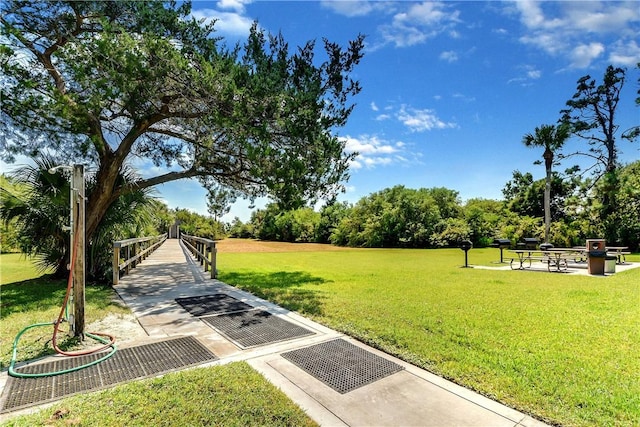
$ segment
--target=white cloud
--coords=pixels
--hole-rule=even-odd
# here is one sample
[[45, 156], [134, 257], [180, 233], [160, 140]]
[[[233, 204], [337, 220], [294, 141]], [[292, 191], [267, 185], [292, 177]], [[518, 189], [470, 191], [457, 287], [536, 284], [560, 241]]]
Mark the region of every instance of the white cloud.
[[475, 102], [476, 100], [476, 98], [467, 96], [461, 93], [455, 93], [451, 96], [455, 99], [458, 99], [468, 103], [471, 102]]
[[591, 64], [593, 60], [599, 57], [606, 50], [603, 44], [594, 42], [587, 45], [583, 44], [577, 46], [570, 52], [571, 64], [571, 68], [586, 68]]
[[510, 84], [513, 83], [517, 83], [523, 86], [531, 86], [533, 80], [539, 80], [542, 76], [542, 71], [538, 69], [532, 65], [523, 65], [521, 66], [517, 67], [523, 71], [523, 74], [517, 77], [511, 79], [506, 83]]
[[191, 14], [196, 19], [204, 19], [205, 23], [209, 23], [213, 20], [216, 20], [215, 29], [219, 32], [239, 36], [247, 36], [253, 23], [253, 20], [239, 13], [229, 12], [223, 12], [211, 9], [201, 9], [197, 10], [193, 9]]
[[626, 43], [618, 42], [612, 49], [612, 51], [609, 56], [609, 62], [616, 65], [634, 67], [640, 60], [640, 47], [634, 39]]
[[429, 131], [435, 129], [439, 129], [454, 128], [458, 126], [455, 123], [442, 121], [436, 114], [434, 110], [428, 109], [415, 109], [402, 105], [399, 112], [397, 114], [397, 118], [413, 132], [420, 132]]
[[[538, 48], [553, 56], [569, 58], [571, 68], [587, 68], [596, 60], [603, 57], [607, 50], [615, 49], [609, 56], [613, 62], [623, 65], [633, 63], [634, 52], [633, 45], [638, 34], [637, 25], [640, 20], [640, 8], [636, 1], [601, 2], [597, 1], [577, 2], [543, 2], [530, 0], [507, 3], [506, 9], [516, 9], [525, 32], [519, 39], [522, 43]], [[620, 48], [625, 45], [628, 49]]]
[[349, 137], [344, 138], [345, 142], [345, 152], [350, 153], [358, 152], [357, 157], [350, 163], [350, 168], [354, 170], [360, 169], [364, 167], [369, 168], [373, 168], [379, 165], [388, 165], [394, 163], [404, 163], [407, 161], [403, 153], [405, 149], [405, 145], [402, 141], [393, 143], [383, 140], [376, 136], [362, 135], [359, 138]]
[[230, 9], [235, 11], [238, 13], [245, 13], [245, 4], [250, 4], [253, 0], [219, 0], [217, 3], [217, 7], [221, 9]]
[[521, 12], [521, 21], [527, 28], [534, 29], [550, 29], [557, 28], [562, 25], [562, 21], [558, 19], [548, 19], [542, 10], [542, 4], [536, 0], [523, 0], [515, 2], [516, 8]]
[[342, 15], [349, 17], [365, 16], [373, 11], [381, 8], [381, 6], [386, 7], [382, 2], [360, 1], [351, 1], [329, 0], [323, 0], [320, 4], [324, 7], [330, 9], [336, 13]]
[[376, 116], [375, 120], [378, 121], [383, 121], [387, 120], [391, 118], [391, 115], [387, 114], [381, 114], [377, 116]]
[[541, 33], [537, 33], [535, 34], [522, 36], [520, 39], [521, 43], [533, 45], [543, 50], [552, 55], [556, 55], [564, 51], [567, 45], [566, 40], [553, 34]]
[[411, 6], [394, 15], [391, 23], [380, 26], [379, 29], [383, 39], [383, 44], [393, 44], [397, 47], [405, 47], [423, 43], [430, 38], [447, 31], [448, 30], [451, 37], [459, 37], [458, 33], [453, 29], [460, 21], [459, 19], [460, 11], [452, 10], [445, 2], [425, 2], [421, 3], [406, 3]]
[[450, 63], [458, 61], [459, 58], [457, 53], [454, 51], [445, 51], [441, 53], [439, 57], [440, 59]]
[[389, 144], [375, 136], [366, 136], [360, 136], [360, 139], [348, 137], [346, 139], [346, 143], [345, 150], [350, 153], [357, 152], [361, 155], [391, 154], [396, 152], [397, 148], [394, 146]]
[[527, 73], [527, 77], [531, 79], [538, 79], [541, 77], [542, 73], [540, 70], [529, 70]]
[[379, 111], [379, 109], [375, 103], [376, 102], [371, 102], [370, 106], [373, 111]]
[[563, 26], [569, 21], [575, 29], [595, 33], [603, 33], [616, 32], [621, 29], [626, 27], [633, 22], [637, 22], [640, 18], [640, 8], [635, 0], [625, 2], [581, 2], [569, 3], [565, 5], [566, 17], [563, 21]]

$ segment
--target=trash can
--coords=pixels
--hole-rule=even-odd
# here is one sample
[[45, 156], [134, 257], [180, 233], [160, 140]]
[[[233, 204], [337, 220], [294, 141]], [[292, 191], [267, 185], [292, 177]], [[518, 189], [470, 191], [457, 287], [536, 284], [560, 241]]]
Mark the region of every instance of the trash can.
[[587, 259], [587, 263], [588, 273], [591, 275], [604, 275], [605, 271], [605, 266], [606, 248], [604, 239], [589, 239], [586, 241]]
[[604, 273], [607, 274], [614, 274], [616, 266], [617, 258], [616, 256], [608, 255], [605, 256], [605, 260]]

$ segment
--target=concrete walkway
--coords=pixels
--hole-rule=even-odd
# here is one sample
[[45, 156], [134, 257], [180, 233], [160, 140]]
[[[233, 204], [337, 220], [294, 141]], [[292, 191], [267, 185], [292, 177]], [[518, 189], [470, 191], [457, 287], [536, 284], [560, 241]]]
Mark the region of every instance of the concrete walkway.
[[[244, 360], [277, 386], [322, 426], [543, 426], [547, 425], [526, 415], [372, 348], [290, 311], [218, 281], [211, 279], [181, 246], [178, 240], [169, 240], [128, 275], [123, 277], [115, 288], [122, 299], [133, 312], [148, 335], [140, 339], [138, 343], [164, 338], [189, 335], [194, 336], [220, 358], [215, 364]], [[192, 316], [175, 302], [176, 298], [214, 294], [223, 293], [313, 331], [313, 335], [281, 342], [243, 349], [197, 318]], [[401, 371], [342, 395], [280, 355], [285, 352], [333, 340], [339, 338], [404, 367]]]

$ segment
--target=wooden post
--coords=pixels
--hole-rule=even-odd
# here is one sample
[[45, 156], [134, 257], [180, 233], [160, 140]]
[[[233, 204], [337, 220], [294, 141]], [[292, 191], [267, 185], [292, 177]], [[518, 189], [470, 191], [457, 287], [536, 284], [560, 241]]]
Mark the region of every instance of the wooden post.
[[131, 265], [129, 261], [130, 261], [131, 257], [131, 247], [130, 245], [126, 245], [126, 265], [125, 270], [127, 275], [128, 274], [130, 273]]
[[74, 334], [82, 340], [84, 339], [85, 317], [85, 194], [84, 171], [83, 165], [74, 165], [73, 171], [72, 190], [74, 197], [75, 222], [78, 232], [74, 237], [77, 240], [73, 243], [76, 248], [76, 257], [74, 262], [73, 281], [74, 317]]
[[217, 278], [217, 274], [216, 259], [217, 250], [214, 242], [210, 243], [209, 242], [210, 258], [210, 266], [211, 270], [210, 275], [211, 279], [213, 279]]
[[113, 251], [113, 286], [118, 285], [119, 279], [119, 272], [120, 252], [120, 248], [119, 244], [116, 248], [116, 244], [114, 244]]
[[140, 249], [140, 245], [139, 242], [135, 242], [133, 245], [133, 255], [132, 268], [136, 268], [138, 263], [138, 256], [140, 252], [139, 247]]

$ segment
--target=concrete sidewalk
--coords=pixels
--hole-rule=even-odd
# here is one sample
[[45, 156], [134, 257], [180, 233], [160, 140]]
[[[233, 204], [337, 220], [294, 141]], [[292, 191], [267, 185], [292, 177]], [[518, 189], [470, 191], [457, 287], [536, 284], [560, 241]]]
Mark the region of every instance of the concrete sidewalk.
[[[115, 288], [122, 299], [133, 312], [148, 335], [140, 339], [137, 343], [188, 335], [194, 336], [221, 359], [211, 364], [246, 361], [299, 405], [310, 417], [324, 426], [546, 426], [542, 422], [379, 351], [292, 312], [207, 276], [182, 247], [178, 240], [169, 240], [128, 275], [123, 277]], [[244, 348], [219, 333], [176, 303], [175, 299], [213, 294], [225, 294], [311, 331], [313, 335], [248, 348]], [[335, 340], [342, 339], [375, 355], [391, 361], [405, 369], [346, 393], [338, 392], [283, 357], [283, 353]]]

